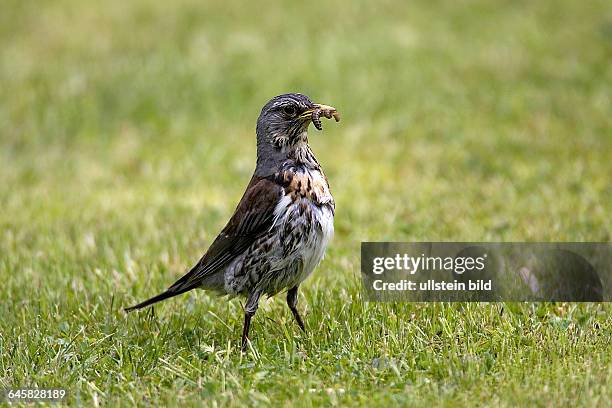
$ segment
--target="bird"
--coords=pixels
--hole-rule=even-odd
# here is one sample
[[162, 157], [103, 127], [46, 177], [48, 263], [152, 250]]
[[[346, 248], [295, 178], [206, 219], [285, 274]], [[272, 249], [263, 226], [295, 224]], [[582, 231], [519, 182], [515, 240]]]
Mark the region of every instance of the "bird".
[[308, 129], [311, 122], [318, 130], [322, 130], [320, 116], [340, 121], [339, 111], [331, 106], [312, 102], [308, 96], [298, 93], [288, 93], [274, 97], [263, 106], [256, 125], [257, 158], [254, 172], [239, 203], [230, 219], [198, 262], [183, 276], [162, 293], [124, 310], [128, 312], [146, 307], [197, 288], [208, 290], [219, 295], [240, 296], [245, 298], [241, 351], [247, 351], [251, 321], [258, 308], [260, 298], [264, 295], [271, 297], [286, 290], [286, 302], [300, 330], [307, 332], [297, 307], [299, 286], [313, 271], [322, 259], [334, 232], [335, 201], [331, 193], [328, 181], [308, 142]]

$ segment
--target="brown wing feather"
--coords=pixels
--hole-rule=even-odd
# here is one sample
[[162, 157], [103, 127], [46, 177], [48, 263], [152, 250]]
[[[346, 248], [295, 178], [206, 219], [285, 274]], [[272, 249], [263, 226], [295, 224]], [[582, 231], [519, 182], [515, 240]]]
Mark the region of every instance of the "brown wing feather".
[[272, 225], [275, 209], [281, 197], [281, 187], [270, 179], [260, 178], [254, 176], [246, 190], [232, 217], [205, 254], [193, 269], [171, 287], [180, 287], [186, 284], [190, 286], [194, 283], [199, 283], [202, 279], [228, 263], [243, 252], [263, 232], [268, 230]]
[[177, 295], [200, 286], [205, 278], [219, 271], [226, 266], [237, 256], [241, 254], [264, 232], [270, 229], [273, 223], [274, 213], [275, 208], [282, 196], [282, 187], [275, 182], [273, 178], [261, 178], [253, 176], [243, 196], [230, 220], [197, 264], [186, 274], [178, 280], [166, 291], [148, 300], [127, 309], [128, 311], [141, 308], [157, 302]]

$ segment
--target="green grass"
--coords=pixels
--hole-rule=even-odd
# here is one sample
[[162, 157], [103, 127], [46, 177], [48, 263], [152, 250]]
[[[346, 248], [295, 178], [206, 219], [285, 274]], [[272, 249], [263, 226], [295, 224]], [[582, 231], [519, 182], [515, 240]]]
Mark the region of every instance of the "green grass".
[[[612, 321], [608, 304], [364, 304], [359, 291], [359, 241], [611, 241], [612, 103], [612, 14], [607, 1], [473, 2], [396, 2], [334, 1], [296, 4], [180, 1], [172, 3], [3, 0], [0, 19], [0, 386], [67, 387], [70, 403], [86, 405], [240, 405], [245, 403], [279, 405], [470, 405], [611, 406]], [[335, 238], [325, 260], [302, 288], [300, 302], [309, 332], [300, 334], [281, 296], [262, 303], [253, 325], [253, 350], [244, 356], [237, 351], [242, 322], [241, 303], [193, 292], [155, 307], [154, 311], [126, 315], [121, 308], [163, 290], [195, 262], [230, 216], [254, 168], [254, 124], [262, 104], [274, 95], [297, 90], [340, 109], [344, 120], [311, 135], [311, 144], [328, 175], [337, 204]]]

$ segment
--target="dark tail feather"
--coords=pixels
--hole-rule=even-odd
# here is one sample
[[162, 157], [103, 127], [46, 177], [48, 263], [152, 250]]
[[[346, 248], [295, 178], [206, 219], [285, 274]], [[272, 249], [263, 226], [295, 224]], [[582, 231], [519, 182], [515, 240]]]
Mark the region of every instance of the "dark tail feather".
[[191, 289], [192, 288], [188, 288], [183, 290], [175, 291], [168, 290], [155, 296], [136, 305], [129, 307], [123, 309], [127, 312], [130, 312], [134, 310], [140, 309], [156, 303], [164, 300], [181, 294]]

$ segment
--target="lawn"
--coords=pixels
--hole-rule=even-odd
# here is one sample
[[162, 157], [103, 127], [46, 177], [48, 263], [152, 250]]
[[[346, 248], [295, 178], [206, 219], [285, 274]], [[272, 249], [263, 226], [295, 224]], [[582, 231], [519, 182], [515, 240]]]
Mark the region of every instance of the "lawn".
[[[612, 237], [612, 13], [608, 1], [456, 2], [333, 1], [293, 3], [183, 0], [174, 2], [116, 1], [107, 2], [3, 0], [0, 15], [0, 387], [66, 387], [72, 405], [179, 405], [238, 406], [244, 404], [292, 406], [487, 405], [612, 406], [612, 322], [610, 304], [412, 304], [364, 303], [360, 291], [359, 253], [360, 241], [610, 241]], [[328, 176], [336, 202], [336, 235], [324, 261], [302, 287], [299, 308], [304, 311], [308, 334], [301, 334], [281, 296], [263, 301], [252, 326], [252, 349], [241, 355], [239, 341], [243, 317], [241, 303], [194, 291], [130, 316], [121, 309], [164, 289], [197, 260], [231, 215], [251, 175], [255, 160], [255, 121], [263, 104], [272, 96], [289, 91], [303, 92], [342, 111], [342, 123], [325, 122], [323, 133], [311, 129], [310, 142]]]

